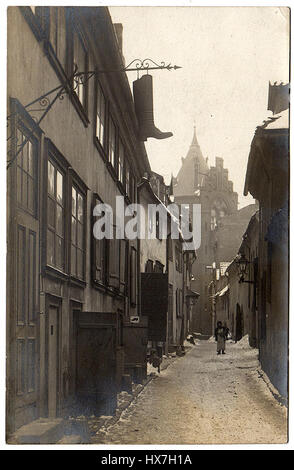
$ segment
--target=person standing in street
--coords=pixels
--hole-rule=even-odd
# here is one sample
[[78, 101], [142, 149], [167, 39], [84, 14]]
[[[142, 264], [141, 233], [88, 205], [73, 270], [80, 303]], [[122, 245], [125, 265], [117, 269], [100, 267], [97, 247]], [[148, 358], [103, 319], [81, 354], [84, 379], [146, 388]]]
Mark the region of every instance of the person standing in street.
[[215, 339], [217, 342], [217, 354], [219, 355], [222, 354], [220, 353], [225, 354], [225, 348], [226, 334], [226, 330], [221, 321], [217, 321], [217, 326], [215, 330]]

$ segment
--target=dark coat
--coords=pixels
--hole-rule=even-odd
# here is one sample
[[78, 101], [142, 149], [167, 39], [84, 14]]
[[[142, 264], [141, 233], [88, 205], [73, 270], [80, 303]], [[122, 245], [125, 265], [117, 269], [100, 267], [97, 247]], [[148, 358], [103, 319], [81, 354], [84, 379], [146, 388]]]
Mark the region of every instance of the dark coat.
[[215, 334], [214, 335], [217, 342], [218, 339], [218, 335], [222, 336], [226, 341], [227, 337], [227, 333], [228, 333], [227, 331], [228, 329], [222, 326], [223, 327], [218, 328], [218, 326], [215, 330]]

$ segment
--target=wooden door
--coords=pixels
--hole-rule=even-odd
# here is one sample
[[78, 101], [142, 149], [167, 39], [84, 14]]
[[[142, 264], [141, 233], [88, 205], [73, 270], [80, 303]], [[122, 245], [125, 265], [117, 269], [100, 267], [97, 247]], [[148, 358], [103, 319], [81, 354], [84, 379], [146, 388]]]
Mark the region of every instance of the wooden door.
[[141, 314], [148, 316], [148, 340], [153, 341], [166, 341], [167, 331], [168, 295], [168, 277], [167, 273], [141, 273]]
[[16, 281], [17, 285], [16, 298], [17, 305], [16, 326], [15, 330], [16, 336], [15, 366], [16, 418], [15, 422], [16, 428], [36, 418], [37, 416], [37, 408], [38, 376], [37, 372], [38, 360], [37, 325], [36, 311], [37, 299], [37, 280], [38, 270], [37, 255], [38, 237], [36, 231], [30, 229], [22, 224], [18, 224], [17, 229], [17, 272]]
[[116, 325], [117, 320], [116, 315], [96, 312], [80, 312], [77, 332], [76, 383], [76, 390], [79, 403], [82, 407], [90, 409], [110, 414], [114, 411], [116, 403]]

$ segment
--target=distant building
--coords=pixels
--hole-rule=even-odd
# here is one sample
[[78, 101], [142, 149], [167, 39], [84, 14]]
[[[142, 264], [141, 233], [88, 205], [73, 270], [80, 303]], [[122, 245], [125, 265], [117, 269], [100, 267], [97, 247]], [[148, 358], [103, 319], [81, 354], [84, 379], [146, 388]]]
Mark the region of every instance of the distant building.
[[[180, 230], [179, 221], [174, 218], [166, 206], [171, 203], [168, 196], [169, 188], [165, 185], [163, 177], [152, 171], [149, 178], [144, 177], [139, 184], [138, 189], [139, 201], [147, 213], [147, 206], [151, 204], [162, 207], [166, 218], [167, 226], [167, 238], [161, 237], [159, 219], [149, 220], [145, 217], [145, 230], [154, 228], [154, 238], [150, 239], [147, 238], [140, 240], [140, 267], [141, 277], [140, 281], [141, 299], [141, 312], [148, 317], [148, 333], [149, 347], [157, 348], [159, 353], [180, 351], [189, 330], [194, 300], [199, 295], [191, 290], [191, 267], [196, 257], [195, 250], [187, 250]], [[176, 223], [178, 234], [178, 239], [171, 239], [171, 220], [172, 216]]]
[[194, 317], [192, 323], [193, 330], [207, 335], [214, 331], [213, 312], [211, 306], [211, 294], [208, 286], [215, 276], [220, 276], [220, 269], [224, 269], [225, 263], [230, 263], [239, 248], [243, 233], [252, 214], [257, 210], [254, 204], [238, 210], [238, 195], [233, 189], [233, 182], [229, 180], [228, 169], [224, 168], [222, 158], [216, 157], [214, 166], [209, 168], [207, 161], [203, 156], [194, 130], [193, 139], [186, 157], [182, 159], [182, 165], [176, 178], [173, 179], [173, 189], [175, 200], [178, 204], [201, 204], [201, 245], [197, 252], [197, 260], [193, 265], [192, 273], [193, 277], [192, 285], [194, 290], [198, 292], [200, 296], [196, 304]]
[[[241, 243], [235, 254], [235, 257], [227, 267], [225, 273], [220, 275], [219, 281], [215, 281], [216, 291], [214, 296], [215, 310], [215, 322], [219, 320], [225, 321], [231, 332], [233, 340], [238, 341], [248, 333], [250, 346], [257, 347], [258, 327], [257, 296], [258, 249], [259, 239], [259, 215], [258, 210], [251, 218], [243, 234]], [[244, 256], [248, 263], [245, 279], [240, 283], [240, 271], [238, 261], [240, 256]], [[223, 307], [226, 302], [226, 306], [225, 313]]]

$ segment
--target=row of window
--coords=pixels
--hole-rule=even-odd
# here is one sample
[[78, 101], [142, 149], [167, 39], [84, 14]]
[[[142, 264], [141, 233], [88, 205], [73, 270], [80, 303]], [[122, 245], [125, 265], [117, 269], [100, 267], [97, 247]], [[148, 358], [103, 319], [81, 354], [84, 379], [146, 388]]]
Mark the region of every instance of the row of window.
[[[175, 255], [175, 267], [178, 272], [182, 273], [183, 271], [183, 254], [182, 250], [181, 245], [174, 240], [170, 239], [172, 238], [170, 237], [167, 238], [168, 250], [168, 257], [169, 261], [173, 261]], [[173, 246], [174, 248], [174, 255], [173, 252]]]
[[99, 147], [101, 147], [105, 155], [107, 155], [107, 159], [113, 173], [131, 201], [136, 202], [136, 179], [131, 171], [124, 144], [120, 135], [119, 130], [115, 123], [110, 111], [102, 88], [99, 82], [97, 82], [97, 102], [96, 125], [96, 133], [95, 137]]
[[[137, 251], [135, 247], [129, 245], [129, 241], [125, 239], [116, 239], [116, 227], [113, 225], [113, 239], [106, 239], [98, 240], [93, 237], [93, 242], [92, 279], [95, 285], [99, 287], [113, 289], [121, 294], [129, 296], [131, 305], [134, 306], [137, 304]], [[102, 202], [96, 194], [93, 201], [94, 206]]]
[[[89, 70], [89, 51], [85, 39], [72, 8], [56, 7], [21, 7], [29, 9], [50, 45], [49, 55], [55, 55], [62, 70], [68, 77], [72, 77], [72, 85], [75, 92], [73, 95], [76, 99], [74, 104], [78, 105], [79, 113], [85, 123], [89, 124], [88, 106], [89, 84], [87, 77]], [[110, 103], [97, 79], [96, 84], [96, 105], [94, 139], [100, 153], [108, 163], [111, 173], [119, 183], [122, 189], [132, 202], [136, 202], [136, 180], [131, 170], [125, 146], [114, 118], [110, 109]], [[86, 75], [72, 75], [75, 71]], [[24, 11], [28, 20], [27, 10]]]
[[[86, 229], [86, 189], [51, 142], [47, 141], [47, 152], [46, 171], [47, 175], [45, 211], [46, 215], [46, 265], [80, 280], [85, 281]], [[126, 285], [130, 288], [131, 303], [135, 306], [137, 291], [136, 287], [137, 265], [137, 253], [133, 246], [129, 249], [127, 240], [120, 240], [115, 238], [115, 227], [113, 227], [114, 235], [114, 240], [93, 240], [92, 278], [95, 284], [99, 286], [109, 287], [122, 294], [126, 294]], [[19, 120], [16, 132], [22, 148], [17, 160], [17, 199], [19, 207], [37, 219], [37, 191], [38, 142]], [[25, 253], [23, 237], [20, 230], [19, 235], [20, 253]], [[102, 201], [94, 195], [93, 205], [97, 204]], [[19, 310], [21, 317], [24, 317], [22, 300]], [[21, 266], [25, 265], [20, 254], [19, 259]], [[23, 271], [19, 268], [19, 276], [23, 276]], [[19, 282], [20, 287], [24, 282]]]
[[[80, 279], [84, 279], [85, 271], [85, 211], [86, 193], [77, 185], [72, 177], [67, 185], [68, 175], [65, 170], [57, 162], [51, 145], [49, 145], [47, 168], [47, 189], [46, 208], [47, 218], [46, 241], [46, 263], [50, 266], [71, 274]], [[38, 180], [37, 176], [38, 158], [38, 143], [25, 129], [19, 122], [17, 132], [18, 140], [22, 145], [22, 149], [17, 159], [17, 200], [19, 207], [37, 218], [37, 200]], [[70, 270], [66, 262], [67, 242], [70, 242]], [[66, 189], [70, 184], [71, 199], [66, 202]], [[66, 227], [70, 222], [70, 235], [66, 240]], [[70, 221], [68, 215], [70, 213]]]

